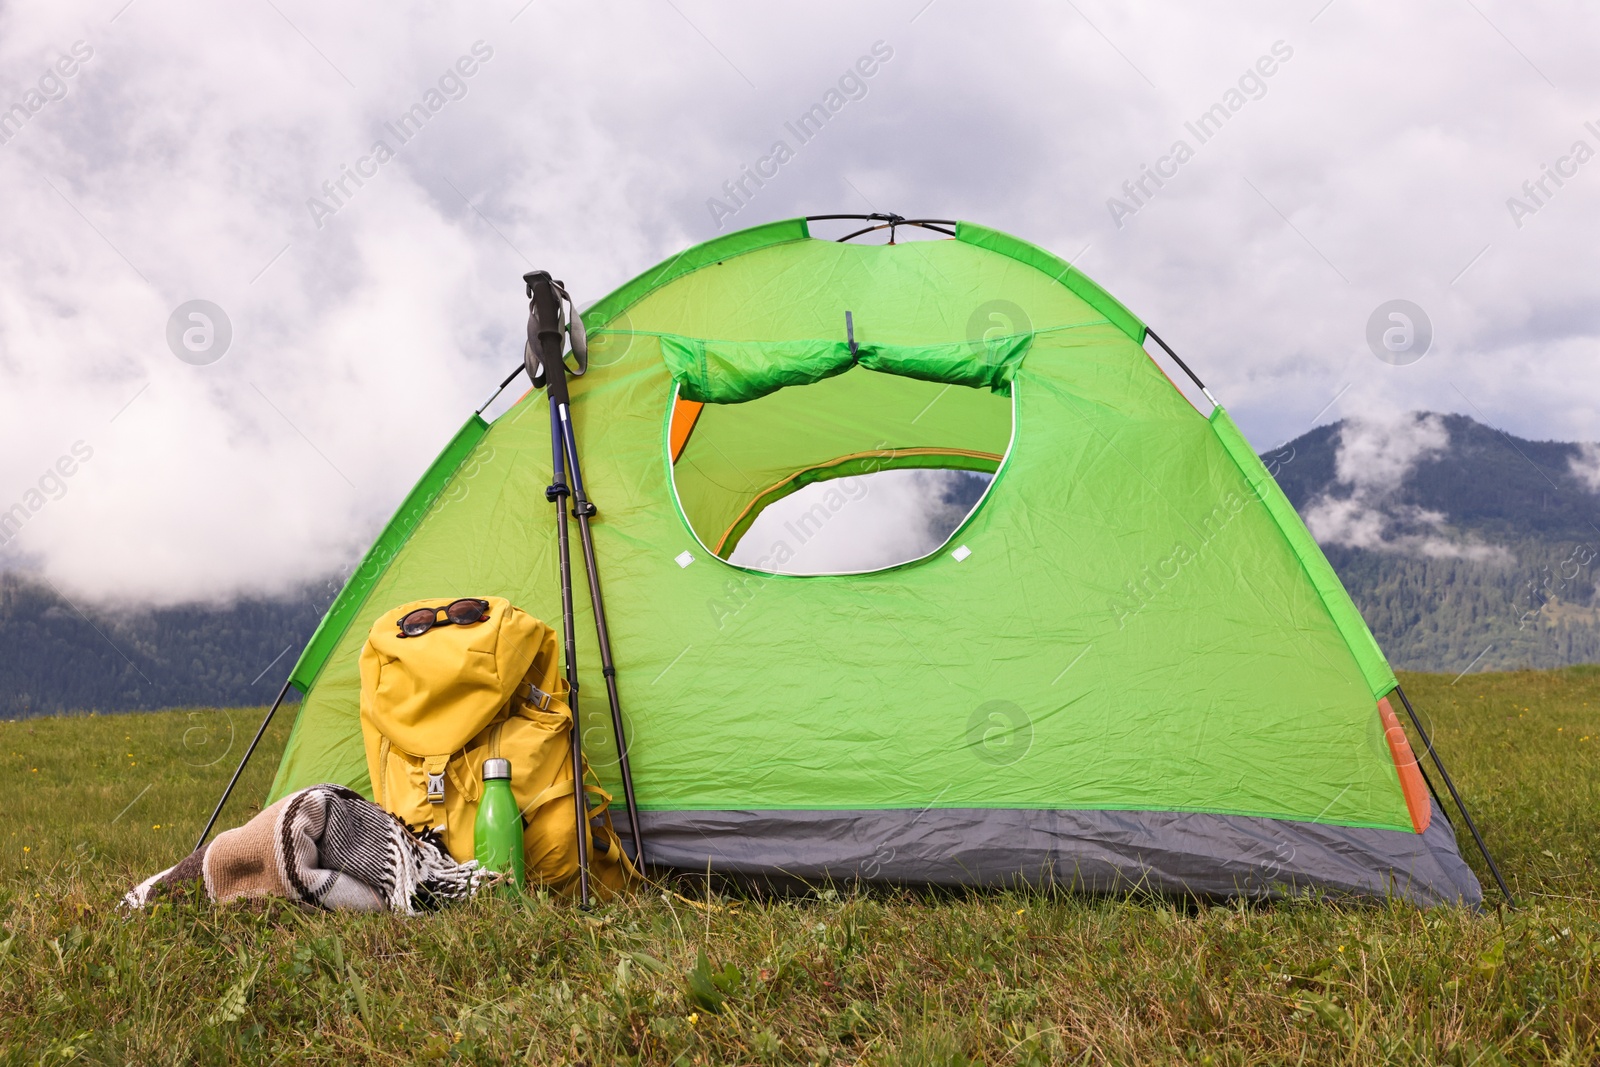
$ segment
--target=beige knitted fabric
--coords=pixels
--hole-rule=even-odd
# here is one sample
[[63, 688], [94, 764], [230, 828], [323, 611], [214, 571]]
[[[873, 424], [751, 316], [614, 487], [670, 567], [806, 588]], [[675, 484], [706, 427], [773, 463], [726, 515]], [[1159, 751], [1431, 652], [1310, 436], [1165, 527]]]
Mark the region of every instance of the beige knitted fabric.
[[292, 896], [282, 878], [275, 846], [280, 817], [292, 798], [288, 796], [270, 806], [242, 826], [220, 833], [206, 848], [203, 863], [203, 880], [208, 895], [215, 903], [227, 903], [236, 899], [272, 896]]
[[276, 896], [333, 910], [388, 911], [411, 914], [474, 895], [482, 886], [498, 884], [502, 876], [478, 868], [475, 862], [456, 863], [436, 833], [412, 834], [400, 820], [345, 787], [326, 783], [291, 794], [261, 812], [244, 825], [225, 832], [175, 866], [147, 879], [125, 896], [122, 905], [133, 910], [149, 904], [159, 892], [202, 884], [207, 897], [217, 903]]

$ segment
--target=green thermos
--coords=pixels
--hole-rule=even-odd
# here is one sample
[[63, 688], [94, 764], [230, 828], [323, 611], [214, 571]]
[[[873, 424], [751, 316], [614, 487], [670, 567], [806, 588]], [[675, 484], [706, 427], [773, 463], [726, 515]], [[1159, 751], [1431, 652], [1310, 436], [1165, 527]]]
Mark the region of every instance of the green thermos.
[[510, 872], [518, 889], [525, 886], [523, 823], [520, 810], [510, 785], [511, 769], [509, 761], [502, 758], [490, 758], [483, 763], [483, 793], [480, 800], [474, 828], [475, 857], [480, 867], [498, 872]]

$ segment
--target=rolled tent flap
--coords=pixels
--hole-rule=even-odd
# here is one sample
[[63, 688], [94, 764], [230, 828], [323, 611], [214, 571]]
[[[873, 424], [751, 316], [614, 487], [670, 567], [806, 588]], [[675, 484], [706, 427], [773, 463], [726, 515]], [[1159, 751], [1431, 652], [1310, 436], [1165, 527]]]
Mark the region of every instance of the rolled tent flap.
[[705, 403], [733, 404], [754, 400], [788, 386], [811, 384], [847, 371], [854, 363], [848, 345], [842, 341], [803, 340], [763, 342], [743, 342], [697, 339], [663, 334], [660, 338], [660, 350], [683, 399]]
[[1032, 339], [1032, 334], [1017, 334], [991, 340], [987, 339], [936, 345], [916, 346], [865, 344], [859, 347], [859, 364], [868, 369], [929, 381], [987, 389], [999, 393], [1006, 393]]
[[663, 334], [659, 340], [663, 359], [678, 386], [680, 399], [703, 403], [734, 404], [754, 400], [789, 386], [813, 384], [841, 373], [857, 364], [874, 371], [935, 382], [1006, 392], [1032, 341], [1032, 334], [1017, 334], [1000, 338], [917, 346], [859, 343], [854, 356], [845, 340], [798, 340], [763, 342], [711, 340]]

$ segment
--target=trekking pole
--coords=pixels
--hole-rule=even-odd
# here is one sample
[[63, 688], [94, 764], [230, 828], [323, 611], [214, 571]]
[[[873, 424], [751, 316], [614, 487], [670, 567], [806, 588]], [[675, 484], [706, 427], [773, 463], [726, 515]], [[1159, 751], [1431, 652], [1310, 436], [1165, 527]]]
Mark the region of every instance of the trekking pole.
[[642, 838], [614, 664], [590, 523], [598, 509], [585, 495], [575, 439], [570, 420], [563, 407], [562, 429], [565, 437], [574, 503], [572, 512], [577, 516], [597, 632], [597, 636], [619, 762], [619, 771], [624, 789], [625, 804], [635, 851], [635, 864], [642, 868], [644, 861]]
[[565, 671], [569, 687], [568, 700], [571, 717], [571, 755], [573, 775], [580, 907], [587, 907], [589, 896], [588, 851], [588, 813], [579, 712], [579, 684], [576, 660], [576, 643], [570, 553], [570, 534], [565, 500], [570, 494], [565, 472], [565, 444], [561, 427], [568, 401], [557, 300], [547, 272], [532, 272], [524, 277], [530, 302], [527, 348], [524, 355], [527, 372], [535, 387], [546, 385], [550, 409], [553, 481], [546, 491], [547, 500], [555, 505], [557, 516], [558, 552], [562, 604]]
[[[572, 514], [577, 518], [601, 660], [618, 759], [636, 866], [644, 867], [644, 853], [640, 823], [614, 661], [590, 521], [599, 510], [586, 495], [570, 408], [564, 404], [560, 409], [559, 427], [564, 444], [573, 497]], [[548, 282], [558, 299], [566, 299], [576, 331], [573, 348], [580, 362], [580, 375], [586, 367], [586, 346], [582, 339], [581, 321], [562, 282]], [[541, 284], [536, 276], [534, 281], [529, 284]]]

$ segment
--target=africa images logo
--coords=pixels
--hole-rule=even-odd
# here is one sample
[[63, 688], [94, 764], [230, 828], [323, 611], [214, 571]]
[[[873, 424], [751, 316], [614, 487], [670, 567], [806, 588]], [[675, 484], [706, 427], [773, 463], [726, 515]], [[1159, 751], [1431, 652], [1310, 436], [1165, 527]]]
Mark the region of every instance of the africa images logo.
[[48, 105], [66, 97], [69, 90], [68, 81], [77, 75], [82, 63], [87, 62], [94, 54], [94, 49], [83, 40], [73, 42], [69, 54], [61, 54], [36, 81], [35, 85], [24, 91], [21, 98], [0, 112], [0, 144], [8, 143], [21, 132], [25, 125]]
[[224, 355], [230, 346], [233, 334], [231, 321], [221, 307], [211, 301], [196, 299], [180, 304], [169, 317], [166, 327], [166, 338], [169, 348], [177, 358], [192, 365], [202, 366], [214, 363]]

